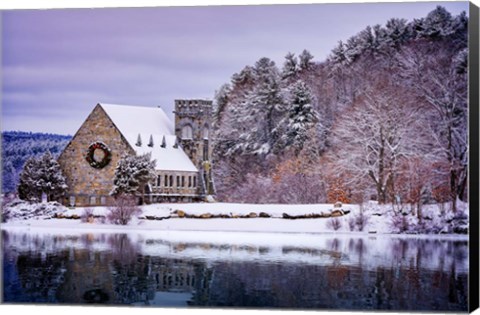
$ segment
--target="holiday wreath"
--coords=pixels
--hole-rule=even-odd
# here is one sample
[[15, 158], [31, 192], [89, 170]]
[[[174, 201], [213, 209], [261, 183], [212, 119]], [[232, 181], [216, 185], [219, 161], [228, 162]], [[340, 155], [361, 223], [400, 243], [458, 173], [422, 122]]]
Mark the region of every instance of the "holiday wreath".
[[95, 142], [90, 145], [87, 151], [86, 158], [87, 162], [93, 167], [99, 169], [105, 167], [110, 162], [111, 158], [111, 152], [110, 150], [104, 143], [100, 142]]

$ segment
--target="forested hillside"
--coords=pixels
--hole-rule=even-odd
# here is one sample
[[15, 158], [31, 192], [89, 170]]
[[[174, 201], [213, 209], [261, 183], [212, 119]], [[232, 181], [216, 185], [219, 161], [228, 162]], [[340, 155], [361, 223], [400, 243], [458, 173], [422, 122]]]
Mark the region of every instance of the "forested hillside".
[[17, 187], [20, 173], [26, 160], [31, 157], [38, 157], [44, 154], [47, 150], [51, 152], [54, 157], [58, 156], [71, 138], [70, 136], [51, 134], [12, 131], [2, 132], [2, 192], [15, 192]]
[[468, 18], [465, 13], [454, 17], [442, 7], [438, 7], [424, 18], [411, 21], [395, 18], [388, 20], [385, 25], [369, 26], [344, 42], [339, 42], [326, 61], [315, 61], [312, 53], [306, 50], [297, 55], [288, 52], [282, 65], [277, 65], [266, 56], [233, 75], [231, 81], [220, 87], [215, 96], [215, 177], [218, 196], [221, 201], [300, 203], [335, 202], [360, 202], [373, 199], [383, 203], [390, 202], [415, 204], [453, 201], [453, 209], [457, 199], [466, 200], [467, 190], [467, 56], [467, 32]]

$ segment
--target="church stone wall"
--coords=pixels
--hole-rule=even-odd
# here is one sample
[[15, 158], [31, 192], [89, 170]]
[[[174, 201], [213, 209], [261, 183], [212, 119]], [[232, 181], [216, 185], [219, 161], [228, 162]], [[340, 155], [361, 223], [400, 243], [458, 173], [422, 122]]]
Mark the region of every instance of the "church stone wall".
[[[58, 161], [66, 178], [69, 189], [63, 204], [69, 205], [71, 196], [75, 196], [75, 206], [100, 205], [103, 203], [110, 203], [113, 199], [108, 195], [112, 188], [115, 169], [118, 161], [124, 153], [135, 154], [103, 109], [97, 105], [60, 156]], [[89, 147], [93, 142], [103, 142], [111, 151], [111, 159], [108, 165], [103, 168], [99, 169], [92, 167], [86, 160], [86, 154]], [[95, 204], [91, 204], [92, 198], [90, 197], [95, 197]]]

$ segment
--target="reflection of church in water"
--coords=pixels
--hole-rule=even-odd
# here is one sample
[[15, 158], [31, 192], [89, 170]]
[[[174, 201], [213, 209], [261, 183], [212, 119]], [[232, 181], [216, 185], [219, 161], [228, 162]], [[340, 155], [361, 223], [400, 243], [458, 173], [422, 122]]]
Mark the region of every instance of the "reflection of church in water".
[[88, 252], [84, 250], [70, 250], [68, 257], [69, 262], [67, 266], [63, 281], [57, 292], [58, 302], [69, 303], [83, 303], [125, 305], [125, 304], [142, 305], [187, 306], [193, 300], [198, 299], [194, 296], [197, 292], [203, 295], [207, 289], [210, 275], [204, 262], [194, 263], [176, 259], [146, 256], [136, 257], [134, 252], [130, 262], [123, 257], [117, 261], [110, 252]]

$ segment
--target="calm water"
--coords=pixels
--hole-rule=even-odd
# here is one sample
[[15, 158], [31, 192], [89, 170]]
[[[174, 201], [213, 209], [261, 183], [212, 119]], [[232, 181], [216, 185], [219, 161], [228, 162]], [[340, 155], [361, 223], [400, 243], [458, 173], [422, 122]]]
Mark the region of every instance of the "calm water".
[[170, 237], [129, 234], [88, 234], [66, 235], [2, 230], [4, 297], [6, 303], [94, 304], [153, 306], [202, 306], [307, 309], [364, 309], [467, 311], [468, 241], [441, 239], [404, 239], [385, 236], [361, 237], [318, 235], [273, 235], [280, 240], [266, 244], [261, 233], [258, 241], [243, 241], [241, 233], [235, 241], [222, 241], [222, 233], [210, 241], [175, 241]]

